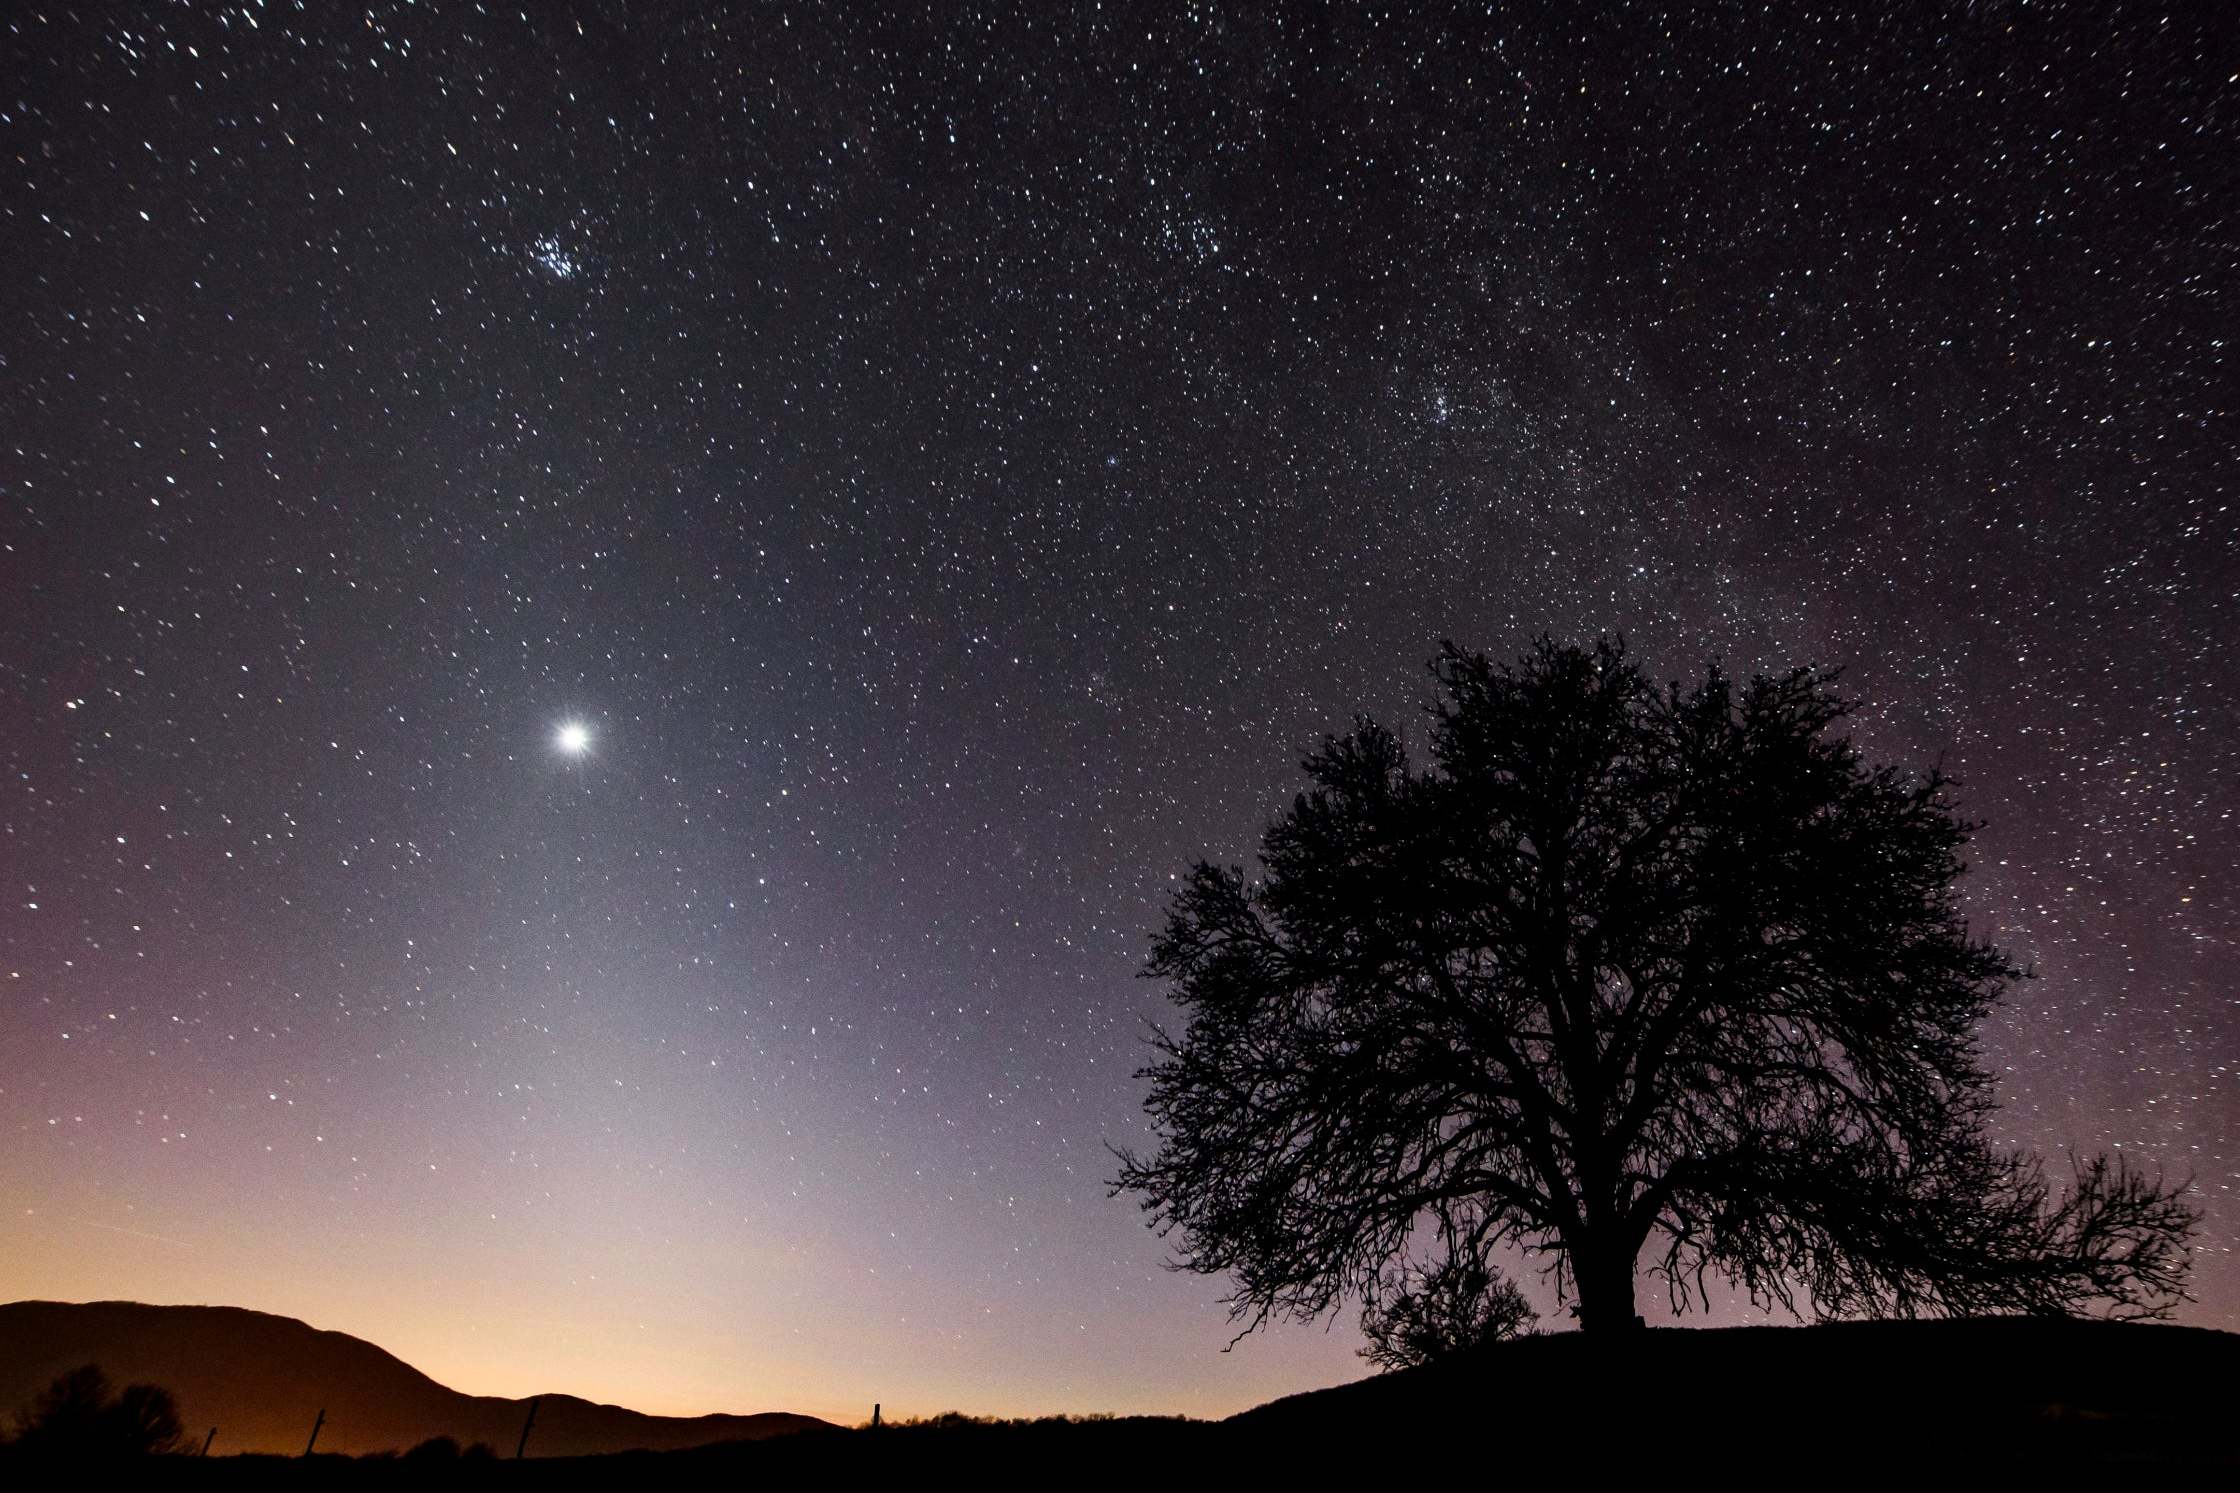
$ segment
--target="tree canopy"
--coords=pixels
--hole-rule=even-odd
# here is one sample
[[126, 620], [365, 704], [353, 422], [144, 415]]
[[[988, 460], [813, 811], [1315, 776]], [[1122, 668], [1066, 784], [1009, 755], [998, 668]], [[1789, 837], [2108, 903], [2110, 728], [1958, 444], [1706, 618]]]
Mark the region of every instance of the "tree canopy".
[[1155, 1032], [1147, 1108], [1161, 1142], [1154, 1156], [1123, 1152], [1116, 1189], [1135, 1192], [1184, 1268], [1233, 1278], [1232, 1313], [1250, 1330], [1273, 1316], [1316, 1317], [1357, 1296], [1375, 1324], [1403, 1281], [1499, 1280], [1483, 1264], [1504, 1249], [1544, 1268], [1589, 1331], [1637, 1326], [1636, 1275], [1662, 1282], [1675, 1312], [1707, 1304], [1713, 1279], [1800, 1314], [1900, 1316], [1991, 1313], [2165, 1315], [2182, 1295], [2195, 1216], [2182, 1194], [2120, 1159], [2082, 1159], [2059, 1190], [2038, 1158], [1988, 1141], [1994, 1099], [1978, 1028], [2021, 968], [1967, 932], [1955, 891], [1969, 834], [1942, 773], [1869, 765], [1843, 729], [1833, 675], [1808, 668], [1738, 684], [1714, 666], [1693, 685], [1655, 686], [1619, 643], [1543, 643], [1509, 666], [1446, 645], [1421, 768], [1393, 732], [1365, 718], [1304, 763], [1313, 785], [1267, 827], [1257, 879], [1239, 867], [1197, 863], [1176, 895], [1145, 972], [1167, 982], [1187, 1025]]

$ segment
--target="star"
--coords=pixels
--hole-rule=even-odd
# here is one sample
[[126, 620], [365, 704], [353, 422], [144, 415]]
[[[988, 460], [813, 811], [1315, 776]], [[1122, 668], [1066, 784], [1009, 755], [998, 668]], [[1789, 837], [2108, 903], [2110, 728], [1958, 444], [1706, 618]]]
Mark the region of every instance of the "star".
[[577, 722], [568, 722], [561, 726], [556, 735], [556, 743], [560, 750], [572, 756], [580, 756], [588, 751], [591, 739], [589, 727]]

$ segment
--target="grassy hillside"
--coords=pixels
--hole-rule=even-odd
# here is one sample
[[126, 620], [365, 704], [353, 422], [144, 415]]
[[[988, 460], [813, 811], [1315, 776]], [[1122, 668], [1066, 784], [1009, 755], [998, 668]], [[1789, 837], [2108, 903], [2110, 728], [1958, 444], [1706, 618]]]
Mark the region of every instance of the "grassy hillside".
[[2160, 1463], [2240, 1465], [2240, 1335], [2165, 1325], [2010, 1318], [1647, 1331], [1608, 1343], [1569, 1332], [1499, 1344], [1472, 1360], [1378, 1377], [1273, 1402], [1235, 1417], [1230, 1427], [1257, 1442], [1279, 1443], [1335, 1434], [1340, 1427], [1407, 1425], [1493, 1447], [1527, 1461], [1656, 1463], [1704, 1457], [1798, 1457], [1880, 1465], [1935, 1465], [1952, 1458], [1980, 1462], [2139, 1459]]

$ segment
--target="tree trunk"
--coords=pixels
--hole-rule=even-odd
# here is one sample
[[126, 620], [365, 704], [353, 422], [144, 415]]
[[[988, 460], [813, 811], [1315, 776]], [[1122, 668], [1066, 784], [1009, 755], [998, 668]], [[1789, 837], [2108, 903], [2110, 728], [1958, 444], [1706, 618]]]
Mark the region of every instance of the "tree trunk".
[[1645, 1325], [1635, 1306], [1635, 1259], [1633, 1253], [1613, 1250], [1583, 1251], [1574, 1263], [1581, 1330], [1598, 1333], [1636, 1330]]

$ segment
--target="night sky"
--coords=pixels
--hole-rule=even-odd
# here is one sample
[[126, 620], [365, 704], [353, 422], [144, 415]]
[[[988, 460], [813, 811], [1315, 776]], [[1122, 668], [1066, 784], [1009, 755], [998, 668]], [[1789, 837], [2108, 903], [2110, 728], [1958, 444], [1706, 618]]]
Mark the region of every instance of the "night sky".
[[1105, 1147], [1148, 1144], [1135, 1072], [1162, 993], [1136, 976], [1174, 876], [1195, 856], [1244, 861], [1317, 740], [1363, 710], [1417, 730], [1440, 637], [1495, 653], [1620, 631], [1658, 674], [1840, 664], [1872, 756], [1956, 771], [1979, 833], [1964, 897], [1973, 929], [2037, 968], [1987, 1031], [2006, 1140], [2060, 1153], [2116, 1147], [2198, 1184], [2206, 1218], [2187, 1322], [2240, 1330], [2240, 589], [2231, 339], [2240, 327], [2240, 87], [2220, 5], [1492, 6], [1444, 24], [1417, 8], [843, 6], [106, 4], [10, 5], [0, 32], [0, 1297], [231, 1302], [360, 1334], [472, 1392], [567, 1390], [659, 1411], [1225, 1411], [1364, 1372], [1351, 1318], [1228, 1342], [1218, 1281], [1168, 1272]]

